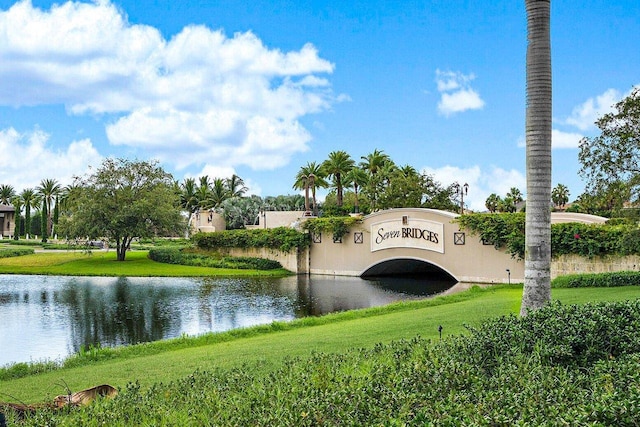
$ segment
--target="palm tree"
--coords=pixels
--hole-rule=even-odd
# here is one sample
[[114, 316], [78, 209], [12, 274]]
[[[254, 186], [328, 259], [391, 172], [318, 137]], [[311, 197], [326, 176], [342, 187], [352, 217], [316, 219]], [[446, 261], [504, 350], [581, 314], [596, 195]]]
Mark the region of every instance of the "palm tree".
[[43, 200], [43, 209], [46, 208], [46, 228], [43, 232], [43, 237], [46, 231], [46, 236], [51, 236], [53, 232], [53, 223], [52, 219], [54, 200], [61, 190], [59, 183], [54, 179], [43, 179], [40, 183], [36, 190]]
[[1, 184], [3, 185], [0, 185], [0, 204], [8, 205], [11, 204], [12, 199], [15, 195], [16, 194], [13, 186], [5, 184]]
[[354, 203], [354, 212], [359, 214], [359, 209], [358, 190], [367, 184], [369, 176], [363, 169], [358, 167], [355, 167], [350, 170], [345, 177], [345, 182], [349, 184], [353, 187], [354, 191], [355, 198]]
[[230, 198], [230, 194], [226, 184], [225, 180], [221, 178], [215, 178], [211, 187], [211, 200], [212, 204], [211, 208], [216, 208], [220, 207], [223, 202], [229, 198]]
[[529, 310], [541, 308], [551, 300], [550, 279], [551, 249], [551, 225], [549, 203], [551, 199], [551, 144], [552, 122], [552, 92], [550, 26], [550, 0], [525, 0], [527, 20], [528, 43], [526, 61], [527, 86], [526, 133], [527, 200], [525, 234], [525, 268], [524, 287], [520, 315], [526, 315]]
[[568, 189], [565, 185], [561, 184], [557, 184], [557, 186], [553, 188], [552, 193], [552, 200], [555, 205], [559, 207], [563, 208], [569, 200], [569, 196], [570, 194]]
[[14, 240], [19, 240], [21, 225], [21, 221], [22, 201], [20, 196], [14, 195], [11, 199], [11, 203], [14, 207], [14, 219], [15, 217], [14, 224], [15, 222], [13, 236]]
[[30, 188], [26, 188], [20, 193], [20, 197], [23, 205], [25, 209], [25, 234], [28, 235], [30, 234], [31, 226], [31, 209], [36, 208], [39, 204], [39, 199], [37, 194], [34, 190]]
[[197, 190], [197, 198], [200, 209], [209, 209], [213, 207], [213, 203], [211, 199], [211, 184], [207, 175], [199, 177], [199, 184]]
[[485, 202], [486, 207], [491, 213], [495, 213], [500, 205], [501, 199], [497, 194], [493, 193], [489, 195]]
[[[293, 188], [297, 190], [305, 190], [305, 211], [311, 211], [315, 217], [318, 213], [316, 198], [316, 189], [329, 187], [325, 179], [322, 167], [317, 162], [308, 162], [305, 166], [301, 167], [296, 176]], [[311, 196], [312, 202], [309, 201], [309, 189], [311, 192]]]
[[375, 175], [378, 171], [378, 170], [384, 166], [384, 164], [390, 161], [390, 157], [381, 150], [374, 149], [374, 151], [366, 156], [361, 156], [362, 161], [360, 162], [359, 166], [364, 169], [367, 173], [371, 175]]
[[242, 178], [235, 174], [234, 173], [231, 177], [226, 179], [225, 182], [227, 189], [229, 197], [242, 197], [248, 189], [245, 184]]
[[180, 205], [189, 215], [186, 236], [190, 232], [193, 214], [197, 212], [199, 208], [198, 192], [198, 187], [194, 178], [187, 178], [179, 185]]
[[343, 205], [343, 176], [347, 174], [354, 166], [355, 162], [347, 152], [340, 150], [329, 153], [329, 158], [322, 163], [322, 168], [326, 176], [333, 179], [333, 185], [336, 189], [337, 193], [337, 199], [336, 203], [339, 207]]

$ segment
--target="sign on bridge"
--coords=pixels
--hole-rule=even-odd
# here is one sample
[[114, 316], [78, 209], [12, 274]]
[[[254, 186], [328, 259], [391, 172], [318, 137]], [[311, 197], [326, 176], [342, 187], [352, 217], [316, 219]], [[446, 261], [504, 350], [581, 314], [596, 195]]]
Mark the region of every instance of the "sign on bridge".
[[421, 249], [444, 253], [444, 224], [432, 221], [420, 219], [412, 219], [405, 215], [398, 219], [389, 220], [375, 223], [371, 225], [371, 252], [392, 248], [412, 248]]

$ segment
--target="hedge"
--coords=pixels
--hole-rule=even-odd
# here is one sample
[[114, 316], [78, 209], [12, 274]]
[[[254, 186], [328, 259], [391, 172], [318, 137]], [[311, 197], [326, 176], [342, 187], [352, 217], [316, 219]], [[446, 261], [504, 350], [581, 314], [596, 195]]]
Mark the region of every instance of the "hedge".
[[35, 253], [34, 249], [28, 248], [9, 248], [7, 249], [0, 249], [0, 258], [3, 258], [14, 257], [33, 254]]
[[269, 270], [282, 268], [282, 265], [277, 261], [260, 258], [248, 257], [223, 257], [219, 258], [202, 254], [185, 252], [184, 250], [175, 248], [154, 248], [149, 250], [149, 258], [157, 262], [173, 264], [219, 268], [244, 269]]
[[552, 287], [557, 288], [572, 288], [595, 287], [606, 287], [635, 286], [640, 285], [640, 272], [630, 271], [623, 271], [619, 272], [611, 272], [591, 274], [580, 274], [560, 276], [556, 278], [552, 281]]
[[[569, 254], [591, 257], [606, 255], [640, 255], [640, 228], [634, 223], [622, 222], [614, 222], [610, 224], [559, 223], [551, 225], [551, 248], [553, 257]], [[468, 230], [471, 234], [476, 235], [486, 242], [493, 245], [497, 248], [505, 248], [515, 258], [523, 259], [525, 247], [525, 213], [501, 213], [499, 214], [476, 214], [464, 215], [456, 219], [460, 226]]]
[[308, 247], [310, 243], [308, 234], [286, 227], [279, 227], [271, 229], [241, 230], [233, 230], [211, 233], [198, 233], [193, 236], [192, 240], [197, 247], [206, 250], [215, 250], [221, 248], [266, 248], [277, 249], [283, 252], [289, 252], [295, 249], [302, 249]]

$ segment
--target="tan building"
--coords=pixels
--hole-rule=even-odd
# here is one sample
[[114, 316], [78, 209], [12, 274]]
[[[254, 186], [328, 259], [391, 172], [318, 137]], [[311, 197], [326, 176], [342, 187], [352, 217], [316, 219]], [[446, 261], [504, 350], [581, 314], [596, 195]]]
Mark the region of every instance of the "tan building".
[[0, 238], [6, 238], [13, 237], [15, 229], [15, 209], [13, 205], [8, 205], [0, 204]]

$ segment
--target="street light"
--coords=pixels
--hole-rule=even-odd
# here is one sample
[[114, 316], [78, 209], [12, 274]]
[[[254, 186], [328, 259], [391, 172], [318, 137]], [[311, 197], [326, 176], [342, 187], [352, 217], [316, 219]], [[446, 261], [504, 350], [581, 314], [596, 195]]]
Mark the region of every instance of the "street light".
[[510, 269], [506, 269], [506, 271], [508, 275], [508, 282], [509, 286], [511, 284], [510, 279]]
[[456, 183], [452, 186], [456, 189], [456, 194], [460, 196], [460, 210], [461, 214], [464, 214], [464, 196], [468, 194], [468, 190], [469, 186], [467, 182], [461, 186], [460, 184]]

